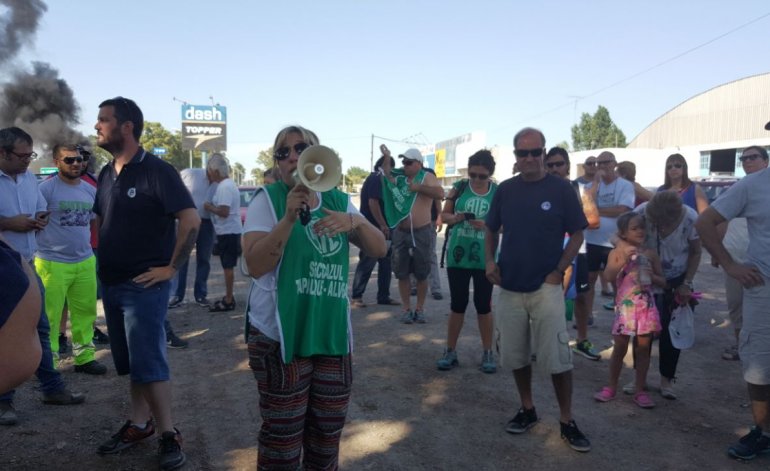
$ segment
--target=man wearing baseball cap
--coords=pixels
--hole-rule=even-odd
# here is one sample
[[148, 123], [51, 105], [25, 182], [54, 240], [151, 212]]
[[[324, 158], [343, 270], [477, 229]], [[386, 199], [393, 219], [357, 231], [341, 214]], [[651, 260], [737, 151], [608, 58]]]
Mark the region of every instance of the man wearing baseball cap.
[[[403, 311], [400, 319], [403, 324], [426, 323], [423, 308], [428, 286], [427, 281], [431, 267], [431, 256], [430, 251], [433, 226], [431, 219], [431, 208], [435, 201], [444, 198], [444, 192], [436, 177], [423, 169], [424, 157], [418, 149], [411, 148], [399, 155], [404, 167], [392, 170], [388, 148], [382, 148], [385, 158], [382, 166], [383, 174], [383, 198], [386, 222], [391, 229], [392, 251], [392, 268], [398, 282]], [[410, 272], [417, 281], [417, 299], [415, 307], [412, 311], [410, 295]]]

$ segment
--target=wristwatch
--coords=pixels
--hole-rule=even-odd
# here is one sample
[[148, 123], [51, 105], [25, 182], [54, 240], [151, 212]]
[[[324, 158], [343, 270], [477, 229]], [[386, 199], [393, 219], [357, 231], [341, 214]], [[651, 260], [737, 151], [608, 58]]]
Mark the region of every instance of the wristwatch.
[[682, 286], [684, 286], [688, 287], [691, 292], [694, 291], [694, 288], [692, 280], [684, 280], [684, 283], [683, 281]]

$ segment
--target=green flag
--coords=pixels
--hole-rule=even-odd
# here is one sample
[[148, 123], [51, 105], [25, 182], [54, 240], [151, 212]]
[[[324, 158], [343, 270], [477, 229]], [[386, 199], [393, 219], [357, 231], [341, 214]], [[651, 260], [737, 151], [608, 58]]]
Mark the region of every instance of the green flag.
[[[395, 169], [390, 173], [395, 179], [395, 183], [390, 181], [387, 177], [383, 176], [382, 193], [385, 214], [384, 214], [387, 224], [390, 228], [394, 228], [399, 222], [408, 217], [418, 193], [409, 190], [409, 183], [402, 169]], [[412, 180], [416, 183], [422, 183], [426, 173], [422, 168]]]

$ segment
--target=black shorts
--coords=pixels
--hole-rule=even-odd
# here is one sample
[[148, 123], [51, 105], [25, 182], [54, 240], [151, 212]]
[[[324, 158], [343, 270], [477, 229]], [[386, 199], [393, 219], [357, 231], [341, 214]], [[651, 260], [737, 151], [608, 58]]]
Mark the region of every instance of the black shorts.
[[575, 287], [577, 293], [584, 293], [590, 291], [589, 275], [587, 255], [584, 253], [579, 253], [576, 258], [574, 278], [575, 276]]
[[217, 235], [217, 245], [223, 269], [229, 269], [234, 267], [237, 265], [237, 261], [241, 254], [241, 234], [225, 234], [223, 235]]
[[603, 271], [606, 266], [609, 254], [612, 248], [593, 244], [587, 244], [587, 263], [589, 272], [598, 272]]

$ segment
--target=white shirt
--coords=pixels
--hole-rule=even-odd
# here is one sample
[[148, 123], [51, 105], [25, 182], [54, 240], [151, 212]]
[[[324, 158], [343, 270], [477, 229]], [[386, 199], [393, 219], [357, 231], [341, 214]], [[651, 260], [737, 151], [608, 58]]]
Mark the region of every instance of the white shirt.
[[[596, 204], [598, 209], [619, 206], [624, 206], [628, 207], [630, 212], [634, 207], [635, 197], [634, 187], [632, 183], [622, 178], [617, 178], [611, 183], [607, 184], [601, 179], [596, 196]], [[600, 227], [597, 229], [586, 229], [584, 232], [586, 243], [596, 245], [612, 248], [611, 238], [617, 233], [617, 217], [610, 217], [600, 216]], [[593, 185], [593, 181], [585, 187], [590, 189]]]
[[[275, 269], [256, 279], [252, 278], [252, 285], [249, 296], [248, 316], [251, 324], [269, 338], [280, 341], [280, 332], [278, 324], [277, 302], [276, 298], [277, 282], [276, 278], [280, 262]], [[255, 232], [271, 232], [277, 223], [277, 217], [274, 208], [267, 195], [265, 190], [259, 188], [248, 207], [242, 233]], [[347, 213], [355, 215], [360, 214], [359, 210], [354, 206], [348, 197]], [[315, 211], [321, 206], [322, 194], [316, 192], [318, 205], [310, 210]]]
[[225, 218], [213, 214], [212, 221], [216, 235], [237, 234], [241, 234], [242, 230], [240, 215], [240, 192], [232, 179], [226, 178], [219, 183], [213, 198], [212, 204], [217, 207], [222, 206], [226, 206], [230, 209], [227, 217]]

